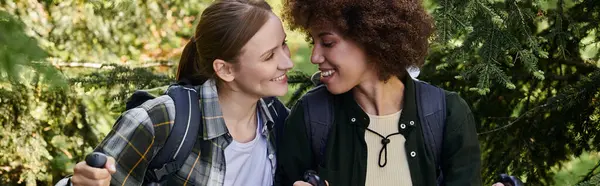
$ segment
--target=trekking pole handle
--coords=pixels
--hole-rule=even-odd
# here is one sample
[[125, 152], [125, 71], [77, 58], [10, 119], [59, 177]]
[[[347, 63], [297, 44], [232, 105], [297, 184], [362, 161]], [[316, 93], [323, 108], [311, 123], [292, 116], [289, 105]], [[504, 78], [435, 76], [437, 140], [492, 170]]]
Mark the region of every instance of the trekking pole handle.
[[523, 182], [519, 179], [518, 178], [513, 176], [509, 176], [508, 174], [500, 174], [499, 177], [498, 181], [505, 185], [506, 186], [524, 186]]
[[313, 186], [326, 186], [326, 185], [325, 181], [320, 178], [315, 171], [311, 170], [309, 170], [305, 172], [304, 177], [304, 181], [309, 183]]
[[107, 161], [107, 158], [105, 154], [98, 152], [93, 152], [89, 154], [88, 154], [85, 159], [87, 165], [97, 168], [104, 168]]

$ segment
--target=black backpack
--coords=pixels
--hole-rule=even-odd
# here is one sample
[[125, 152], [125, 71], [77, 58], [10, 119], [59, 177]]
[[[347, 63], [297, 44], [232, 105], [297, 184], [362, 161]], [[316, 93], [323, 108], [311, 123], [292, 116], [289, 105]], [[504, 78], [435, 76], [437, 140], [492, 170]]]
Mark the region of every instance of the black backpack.
[[[164, 94], [170, 96], [174, 102], [175, 110], [175, 117], [173, 126], [163, 148], [159, 151], [151, 161], [146, 172], [144, 185], [154, 185], [163, 183], [180, 169], [191, 152], [199, 134], [203, 133], [203, 131], [199, 101], [197, 90], [187, 82], [183, 81], [179, 83], [170, 85]], [[278, 101], [276, 97], [268, 97], [263, 99], [268, 105], [269, 111], [275, 122], [275, 129], [279, 131], [284, 122], [289, 112], [282, 103]], [[151, 99], [157, 98], [146, 91], [136, 90], [126, 103], [126, 110], [134, 108]]]
[[[446, 119], [446, 109], [445, 90], [434, 86], [422, 81], [414, 80], [417, 94], [417, 105], [418, 113], [423, 129], [423, 135], [428, 149], [434, 154], [438, 175], [438, 184], [442, 184], [443, 178], [441, 167], [441, 158], [442, 144]], [[326, 89], [325, 85], [321, 84], [318, 79], [319, 73], [314, 73], [311, 79], [316, 87], [310, 90], [303, 96], [302, 101], [304, 112], [304, 119], [308, 135], [311, 137], [313, 156], [317, 165], [322, 165], [324, 158], [324, 154], [327, 142], [327, 138], [334, 119], [333, 99], [333, 95]]]

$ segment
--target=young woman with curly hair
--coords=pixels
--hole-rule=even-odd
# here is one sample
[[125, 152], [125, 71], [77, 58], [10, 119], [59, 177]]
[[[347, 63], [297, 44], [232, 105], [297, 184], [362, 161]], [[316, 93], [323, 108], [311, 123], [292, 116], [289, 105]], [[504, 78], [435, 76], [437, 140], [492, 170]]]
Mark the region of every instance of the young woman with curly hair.
[[313, 144], [314, 130], [305, 127], [306, 95], [294, 106], [285, 125], [277, 155], [278, 163], [275, 185], [306, 185], [303, 176], [306, 170], [315, 170], [319, 176], [333, 186], [394, 185], [481, 185], [481, 154], [473, 115], [467, 103], [456, 93], [438, 89], [445, 100], [444, 114], [445, 121], [441, 148], [438, 162], [424, 136], [426, 130], [418, 112], [422, 102], [416, 101], [421, 95], [417, 89], [419, 82], [408, 75], [407, 68], [420, 66], [424, 63], [428, 49], [428, 40], [434, 30], [432, 19], [423, 8], [421, 0], [284, 0], [284, 18], [292, 28], [304, 32], [313, 42], [311, 62], [320, 68], [320, 80], [325, 86], [319, 86], [311, 91], [327, 90], [331, 103], [333, 121], [330, 125], [322, 154], [316, 153]]

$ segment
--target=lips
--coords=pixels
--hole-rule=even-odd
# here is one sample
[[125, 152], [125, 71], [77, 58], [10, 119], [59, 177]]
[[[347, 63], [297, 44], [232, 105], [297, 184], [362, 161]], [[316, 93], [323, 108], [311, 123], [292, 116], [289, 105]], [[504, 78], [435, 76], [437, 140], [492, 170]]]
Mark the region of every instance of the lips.
[[284, 74], [280, 76], [272, 79], [269, 81], [281, 81], [286, 79], [287, 76], [288, 75]]
[[321, 71], [321, 76], [324, 77], [328, 77], [332, 75], [337, 71], [334, 70], [324, 70], [326, 71]]

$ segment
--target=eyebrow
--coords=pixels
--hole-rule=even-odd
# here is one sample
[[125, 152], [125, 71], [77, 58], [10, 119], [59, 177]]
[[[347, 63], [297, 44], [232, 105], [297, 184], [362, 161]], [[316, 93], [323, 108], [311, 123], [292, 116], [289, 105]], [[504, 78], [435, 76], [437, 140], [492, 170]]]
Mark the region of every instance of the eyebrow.
[[326, 32], [321, 32], [323, 33], [319, 33], [318, 36], [318, 37], [322, 37], [328, 35], [334, 35], [332, 33]]

